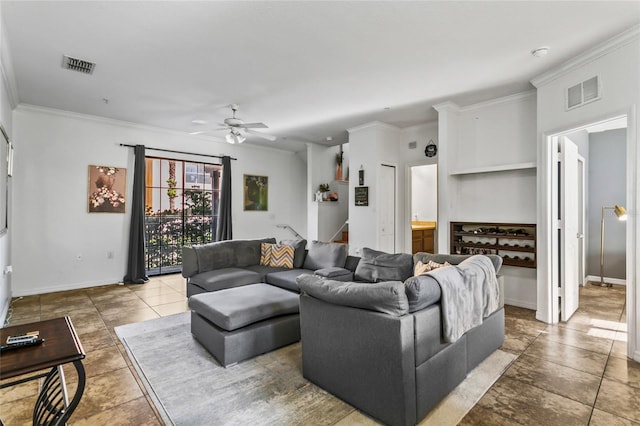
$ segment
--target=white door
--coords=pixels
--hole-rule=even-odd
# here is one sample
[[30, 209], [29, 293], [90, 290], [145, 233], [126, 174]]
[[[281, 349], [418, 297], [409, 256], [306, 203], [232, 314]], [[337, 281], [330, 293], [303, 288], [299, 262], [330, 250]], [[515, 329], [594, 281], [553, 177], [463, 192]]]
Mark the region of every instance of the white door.
[[560, 174], [559, 178], [560, 210], [559, 224], [560, 232], [560, 266], [559, 271], [561, 320], [566, 321], [571, 317], [578, 307], [579, 301], [579, 273], [578, 269], [579, 249], [579, 222], [578, 217], [579, 213], [578, 154], [577, 146], [567, 138], [560, 137], [559, 147]]
[[395, 253], [395, 217], [396, 197], [395, 166], [384, 165], [380, 165], [379, 175], [380, 191], [378, 194], [378, 210], [379, 214], [378, 219], [378, 250], [390, 253]]

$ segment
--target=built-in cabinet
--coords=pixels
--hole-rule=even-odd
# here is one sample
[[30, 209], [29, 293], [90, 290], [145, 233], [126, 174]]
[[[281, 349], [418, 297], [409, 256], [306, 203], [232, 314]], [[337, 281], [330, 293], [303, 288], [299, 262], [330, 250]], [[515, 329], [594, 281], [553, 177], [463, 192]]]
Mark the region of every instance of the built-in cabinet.
[[435, 241], [435, 223], [432, 225], [412, 225], [412, 253], [414, 254], [420, 252], [434, 253]]
[[451, 234], [450, 238], [452, 254], [497, 254], [503, 258], [503, 265], [536, 268], [536, 224], [475, 222], [451, 222]]

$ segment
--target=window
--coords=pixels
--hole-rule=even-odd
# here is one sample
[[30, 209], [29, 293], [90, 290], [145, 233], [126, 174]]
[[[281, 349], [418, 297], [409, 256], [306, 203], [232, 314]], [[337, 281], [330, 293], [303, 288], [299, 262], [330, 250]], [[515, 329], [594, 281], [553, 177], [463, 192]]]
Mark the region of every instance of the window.
[[145, 226], [145, 251], [147, 275], [153, 275], [180, 272], [182, 262], [182, 247], [211, 242], [215, 237], [215, 231], [217, 224], [222, 167], [218, 165], [150, 157], [146, 157]]

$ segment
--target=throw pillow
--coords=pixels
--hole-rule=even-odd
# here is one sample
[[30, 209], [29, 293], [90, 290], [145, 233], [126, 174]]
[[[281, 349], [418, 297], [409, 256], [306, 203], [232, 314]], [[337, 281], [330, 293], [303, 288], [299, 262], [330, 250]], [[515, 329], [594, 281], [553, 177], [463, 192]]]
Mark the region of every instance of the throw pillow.
[[294, 260], [294, 250], [293, 246], [282, 244], [272, 244], [271, 249], [271, 257], [268, 266], [292, 269]]
[[403, 253], [391, 254], [364, 247], [362, 250], [362, 255], [355, 271], [355, 280], [369, 282], [371, 283], [385, 281], [404, 281], [412, 275], [413, 269], [413, 260], [412, 255]]
[[327, 243], [313, 240], [310, 245], [302, 268], [310, 270], [315, 270], [332, 267], [344, 267], [347, 259], [347, 246], [343, 244], [333, 243]]
[[427, 265], [430, 269], [431, 270], [437, 269], [442, 267], [451, 266], [451, 264], [450, 263], [446, 261], [443, 263], [438, 263], [431, 260], [428, 261]]
[[261, 250], [260, 265], [266, 266], [270, 266], [269, 265], [271, 258], [271, 253], [272, 245], [274, 244], [268, 243], [261, 243]]
[[307, 243], [307, 239], [301, 239], [297, 240], [284, 240], [280, 241], [280, 244], [284, 244], [288, 245], [293, 246], [294, 250], [294, 256], [293, 267], [297, 269], [302, 268], [305, 258], [305, 252]]
[[264, 266], [277, 267], [291, 269], [293, 268], [294, 250], [293, 246], [282, 244], [261, 243], [261, 259], [260, 264]]
[[419, 276], [431, 271], [431, 268], [428, 263], [426, 264], [421, 261], [419, 261], [415, 264], [414, 269], [414, 276]]

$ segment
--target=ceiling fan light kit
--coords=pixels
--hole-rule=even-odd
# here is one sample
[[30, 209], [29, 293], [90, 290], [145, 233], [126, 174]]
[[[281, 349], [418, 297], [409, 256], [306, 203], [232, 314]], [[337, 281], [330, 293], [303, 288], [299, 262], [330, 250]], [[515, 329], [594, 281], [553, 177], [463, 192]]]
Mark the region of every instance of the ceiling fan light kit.
[[[254, 135], [273, 142], [277, 139], [275, 136], [261, 133], [254, 130], [256, 128], [268, 128], [268, 126], [261, 122], [251, 123], [246, 123], [240, 118], [236, 117], [236, 113], [238, 109], [238, 104], [230, 104], [229, 106], [233, 112], [232, 117], [224, 119], [224, 122], [219, 125], [223, 127], [212, 130], [213, 131], [220, 131], [224, 130], [230, 132], [225, 136], [226, 142], [233, 144], [239, 144], [245, 141], [246, 137], [240, 131]], [[209, 133], [210, 131], [198, 131], [190, 133], [192, 135], [205, 133]], [[192, 120], [194, 124], [198, 120]]]

